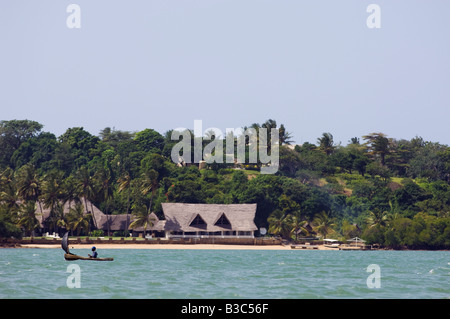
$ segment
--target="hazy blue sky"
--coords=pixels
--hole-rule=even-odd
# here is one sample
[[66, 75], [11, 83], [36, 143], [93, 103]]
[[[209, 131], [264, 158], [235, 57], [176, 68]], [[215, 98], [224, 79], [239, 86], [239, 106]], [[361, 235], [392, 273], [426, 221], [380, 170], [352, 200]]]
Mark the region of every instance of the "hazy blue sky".
[[[273, 118], [292, 132], [296, 143], [315, 142], [323, 132], [330, 132], [345, 145], [351, 137], [358, 137], [373, 132], [383, 132], [390, 137], [410, 139], [417, 135], [427, 140], [450, 144], [450, 0], [419, 1], [338, 0], [193, 0], [39, 1], [1, 0], [0, 5], [0, 120], [29, 119], [44, 123], [44, 130], [60, 136], [68, 127], [81, 126], [93, 134], [108, 126], [121, 130], [138, 131], [150, 127], [160, 132], [179, 127], [193, 128], [194, 119], [203, 120], [203, 127], [234, 128]], [[81, 7], [81, 29], [68, 29], [66, 7], [73, 2]], [[381, 7], [381, 29], [368, 29], [366, 7], [373, 2]]]

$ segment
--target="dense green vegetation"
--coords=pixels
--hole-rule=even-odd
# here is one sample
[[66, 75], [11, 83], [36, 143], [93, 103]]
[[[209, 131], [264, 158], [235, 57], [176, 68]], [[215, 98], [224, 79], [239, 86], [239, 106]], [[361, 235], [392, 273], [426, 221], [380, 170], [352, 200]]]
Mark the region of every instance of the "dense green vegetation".
[[[331, 133], [325, 133], [315, 141], [301, 145], [289, 145], [293, 138], [283, 125], [278, 126], [274, 120], [250, 126], [256, 129], [260, 127], [280, 128], [280, 170], [273, 175], [259, 173], [260, 164], [243, 166], [236, 170], [233, 164], [212, 164], [201, 170], [195, 165], [180, 167], [171, 161], [170, 152], [177, 141], [170, 140], [171, 131], [161, 134], [152, 129], [130, 132], [104, 128], [97, 137], [80, 127], [70, 128], [59, 137], [43, 130], [42, 124], [27, 120], [0, 121], [0, 237], [28, 235], [38, 228], [35, 204], [38, 198], [43, 206], [51, 209], [51, 217], [47, 226], [50, 231], [65, 228], [80, 234], [86, 233], [92, 224], [90, 217], [83, 214], [83, 206], [76, 204], [85, 199], [90, 200], [106, 214], [132, 213], [143, 218], [153, 211], [162, 218], [161, 202], [212, 203], [258, 203], [255, 225], [268, 228], [270, 233], [294, 240], [299, 237], [310, 236], [312, 231], [321, 236], [342, 239], [359, 236], [370, 242], [393, 248], [401, 247], [435, 249], [450, 247], [450, 147], [434, 142], [425, 141], [419, 137], [408, 140], [399, 140], [377, 133], [352, 138], [346, 146], [336, 144]], [[61, 202], [73, 203], [71, 213], [63, 216]]]

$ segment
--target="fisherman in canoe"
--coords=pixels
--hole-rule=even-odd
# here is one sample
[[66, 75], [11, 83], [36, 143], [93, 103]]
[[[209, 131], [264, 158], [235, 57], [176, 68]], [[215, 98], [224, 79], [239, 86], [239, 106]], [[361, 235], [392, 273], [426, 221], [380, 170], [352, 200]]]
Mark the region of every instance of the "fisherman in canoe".
[[94, 245], [91, 250], [92, 250], [93, 254], [92, 255], [90, 254], [87, 255], [91, 258], [97, 258], [98, 254], [96, 250], [96, 248]]
[[68, 232], [66, 232], [62, 239], [61, 246], [62, 248], [65, 252], [64, 256], [65, 260], [71, 261], [74, 260], [82, 260], [103, 261], [112, 261], [115, 259], [113, 258], [98, 258], [98, 254], [95, 246], [91, 248], [92, 252], [92, 255], [88, 254], [89, 257], [85, 257], [76, 255], [72, 253], [69, 251], [68, 242]]

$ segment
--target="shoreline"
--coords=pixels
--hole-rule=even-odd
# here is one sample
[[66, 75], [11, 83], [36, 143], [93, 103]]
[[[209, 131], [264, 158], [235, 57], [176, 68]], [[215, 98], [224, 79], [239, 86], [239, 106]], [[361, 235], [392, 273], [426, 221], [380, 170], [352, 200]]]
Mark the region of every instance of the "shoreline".
[[[93, 246], [97, 247], [97, 249], [169, 249], [167, 250], [173, 249], [208, 250], [305, 250], [314, 250], [312, 249], [291, 249], [291, 245], [243, 245], [221, 244], [125, 244], [118, 244], [101, 243], [97, 244], [70, 244], [69, 249], [89, 249]], [[54, 249], [61, 249], [61, 244], [21, 244], [19, 248], [31, 248]], [[338, 250], [336, 249], [330, 248], [319, 245], [317, 250]]]
[[[93, 245], [99, 249], [126, 249], [139, 250], [137, 249], [146, 250], [177, 250], [175, 249], [184, 250], [269, 250], [276, 251], [286, 250], [305, 251], [340, 251], [339, 249], [331, 248], [320, 245], [319, 244], [317, 249], [292, 249], [290, 245], [255, 245], [221, 244], [119, 244], [101, 243], [97, 244], [71, 244], [69, 248], [72, 249], [85, 249], [90, 250]], [[0, 249], [5, 248], [16, 248], [31, 249], [35, 248], [42, 249], [61, 249], [61, 244], [15, 244], [17, 245], [6, 246], [0, 245]], [[352, 250], [355, 251], [450, 251], [445, 249], [430, 250], [422, 249], [370, 249], [368, 250]]]
[[[138, 249], [147, 250], [197, 250], [276, 250], [280, 251], [283, 250], [308, 251], [340, 251], [339, 249], [331, 248], [320, 245], [319, 244], [317, 249], [292, 249], [290, 245], [244, 245], [222, 244], [120, 244], [101, 243], [97, 244], [76, 244], [70, 245], [70, 249], [85, 249], [90, 250], [92, 246], [96, 246], [99, 249], [130, 249], [134, 250]], [[0, 249], [14, 248], [19, 249], [61, 249], [61, 244], [23, 244], [1, 245], [0, 243]], [[352, 250], [355, 251], [448, 251], [450, 250], [444, 249], [429, 250], [425, 249], [371, 249], [367, 250]]]

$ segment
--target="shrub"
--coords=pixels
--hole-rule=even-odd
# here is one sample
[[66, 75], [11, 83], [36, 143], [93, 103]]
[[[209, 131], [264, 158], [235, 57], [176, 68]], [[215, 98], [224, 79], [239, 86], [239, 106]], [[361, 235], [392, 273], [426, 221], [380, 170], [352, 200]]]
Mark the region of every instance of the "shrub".
[[104, 236], [104, 231], [102, 230], [94, 230], [90, 232], [89, 235], [91, 237], [99, 237]]

